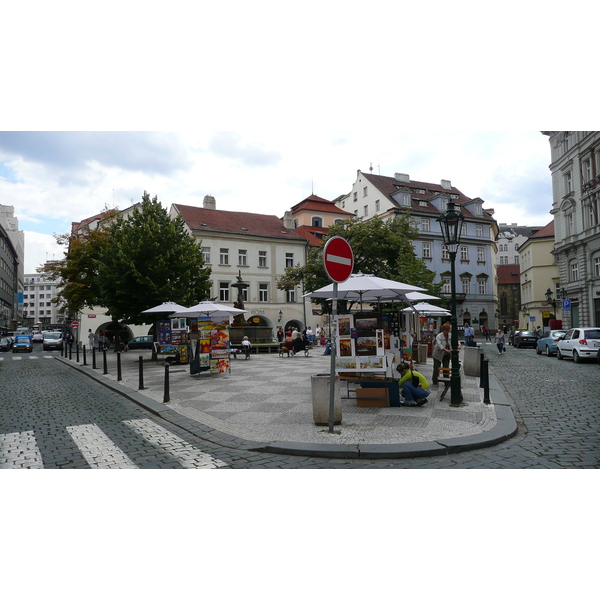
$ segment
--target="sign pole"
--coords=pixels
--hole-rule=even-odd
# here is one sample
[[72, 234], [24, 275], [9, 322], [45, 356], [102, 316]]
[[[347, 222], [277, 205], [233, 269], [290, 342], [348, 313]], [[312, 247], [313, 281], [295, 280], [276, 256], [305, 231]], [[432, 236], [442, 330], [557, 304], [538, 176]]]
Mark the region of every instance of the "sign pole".
[[336, 347], [336, 328], [335, 317], [337, 314], [337, 305], [338, 283], [334, 281], [333, 285], [332, 308], [332, 321], [330, 347], [331, 362], [330, 363], [330, 388], [329, 411], [329, 433], [334, 433], [334, 414], [335, 392], [335, 381], [336, 373], [335, 369]]

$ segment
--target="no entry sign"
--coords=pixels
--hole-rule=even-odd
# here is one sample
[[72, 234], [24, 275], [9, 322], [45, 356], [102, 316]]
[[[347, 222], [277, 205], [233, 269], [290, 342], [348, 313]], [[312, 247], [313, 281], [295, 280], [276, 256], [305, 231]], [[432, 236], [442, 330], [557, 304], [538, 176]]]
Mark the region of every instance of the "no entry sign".
[[323, 254], [324, 266], [327, 273], [331, 280], [338, 283], [346, 281], [350, 276], [353, 269], [354, 261], [352, 248], [344, 238], [337, 236], [332, 238], [326, 243]]

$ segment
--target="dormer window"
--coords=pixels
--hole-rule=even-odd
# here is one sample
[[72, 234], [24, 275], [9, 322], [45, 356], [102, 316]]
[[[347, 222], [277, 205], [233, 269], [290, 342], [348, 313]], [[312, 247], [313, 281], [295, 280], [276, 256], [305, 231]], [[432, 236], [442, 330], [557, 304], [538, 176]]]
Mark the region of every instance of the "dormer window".
[[322, 217], [318, 217], [314, 216], [312, 218], [311, 224], [312, 222], [312, 227], [323, 227], [323, 221]]

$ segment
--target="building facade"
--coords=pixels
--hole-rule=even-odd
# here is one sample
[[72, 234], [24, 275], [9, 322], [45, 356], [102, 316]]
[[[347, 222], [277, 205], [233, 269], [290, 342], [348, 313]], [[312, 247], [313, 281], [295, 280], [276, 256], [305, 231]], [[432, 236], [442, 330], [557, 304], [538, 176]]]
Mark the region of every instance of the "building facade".
[[437, 274], [436, 281], [443, 284], [442, 296], [450, 300], [451, 276], [450, 257], [444, 245], [440, 224], [437, 219], [446, 212], [448, 202], [453, 201], [465, 218], [456, 263], [457, 318], [460, 326], [469, 323], [477, 330], [484, 326], [491, 329], [497, 326], [494, 288], [495, 274], [493, 267], [497, 226], [492, 209], [484, 209], [482, 198], [469, 198], [452, 185], [448, 179], [436, 184], [411, 180], [408, 174], [397, 173], [392, 177], [364, 173], [358, 170], [356, 179], [349, 195], [341, 197], [336, 203], [344, 210], [364, 219], [377, 215], [384, 219], [393, 218], [409, 210], [419, 231], [419, 237], [413, 243], [417, 255], [425, 261], [431, 271]]
[[14, 215], [14, 207], [0, 204], [0, 328], [3, 332], [12, 331], [21, 324], [22, 320], [23, 266], [24, 262], [24, 233], [18, 229], [18, 220]]
[[555, 240], [554, 251], [559, 277], [559, 299], [566, 300], [563, 326], [569, 327], [584, 326], [600, 326], [600, 132], [580, 131], [543, 131], [549, 138], [551, 157], [550, 169], [552, 178], [553, 203], [551, 212], [555, 222]]
[[25, 274], [24, 279], [23, 302], [23, 325], [31, 327], [38, 324], [42, 330], [52, 326], [64, 327], [65, 323], [65, 314], [63, 305], [56, 302], [59, 284], [42, 274], [37, 273], [35, 274]]
[[287, 212], [283, 219], [275, 216], [243, 212], [217, 210], [215, 199], [211, 196], [205, 196], [203, 208], [178, 204], [171, 205], [170, 217], [182, 216], [190, 234], [202, 248], [206, 265], [211, 267], [211, 297], [220, 303], [231, 304], [237, 300], [237, 288], [233, 286], [239, 278], [249, 286], [242, 290], [246, 321], [252, 325], [271, 328], [274, 336], [278, 327], [296, 327], [301, 330], [311, 323], [310, 300], [303, 298], [303, 290], [299, 287], [285, 291], [277, 289], [277, 280], [288, 266], [305, 266], [308, 241], [294, 230], [291, 212]]

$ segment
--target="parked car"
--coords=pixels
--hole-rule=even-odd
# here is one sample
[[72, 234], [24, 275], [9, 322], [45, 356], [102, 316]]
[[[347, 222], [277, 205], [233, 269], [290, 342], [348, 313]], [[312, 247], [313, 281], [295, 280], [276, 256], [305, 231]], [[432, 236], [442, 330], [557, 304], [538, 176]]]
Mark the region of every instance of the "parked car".
[[516, 332], [513, 341], [513, 346], [517, 348], [528, 347], [537, 348], [538, 336], [536, 332], [527, 330], [521, 330]]
[[26, 335], [16, 335], [15, 340], [13, 344], [12, 351], [14, 353], [21, 351], [26, 352], [32, 352], [33, 348], [33, 344], [30, 336]]
[[44, 338], [44, 336], [41, 332], [37, 332], [33, 334], [32, 338], [32, 342], [35, 343], [39, 343], [43, 342]]
[[8, 337], [2, 337], [0, 340], [0, 351], [5, 352], [7, 352], [11, 350], [12, 346], [12, 339]]
[[62, 332], [45, 332], [43, 339], [43, 350], [62, 350], [63, 346]]
[[128, 343], [128, 347], [130, 350], [135, 349], [153, 349], [153, 340], [152, 336], [139, 336], [131, 339]]
[[544, 354], [547, 356], [551, 356], [556, 354], [557, 347], [556, 346], [556, 342], [559, 337], [567, 331], [565, 330], [552, 330], [546, 333], [545, 333], [543, 337], [539, 338], [537, 344], [537, 354]]
[[576, 363], [589, 358], [596, 359], [600, 348], [600, 327], [583, 327], [581, 328], [574, 328], [569, 330], [557, 340], [557, 357], [560, 361], [564, 358], [572, 358]]
[[524, 331], [524, 329], [520, 329], [514, 330], [513, 328], [508, 334], [508, 345], [514, 345], [514, 338], [516, 334], [520, 331]]

